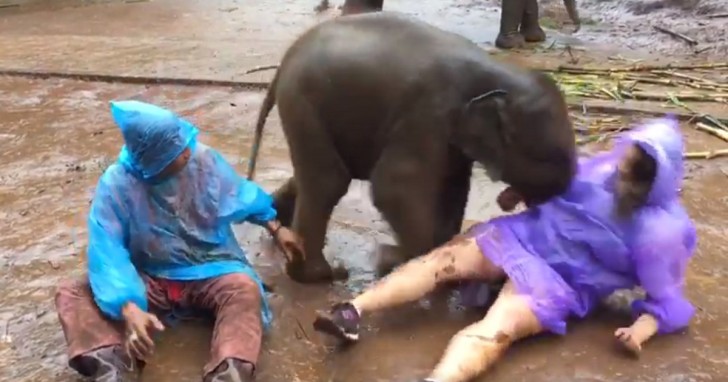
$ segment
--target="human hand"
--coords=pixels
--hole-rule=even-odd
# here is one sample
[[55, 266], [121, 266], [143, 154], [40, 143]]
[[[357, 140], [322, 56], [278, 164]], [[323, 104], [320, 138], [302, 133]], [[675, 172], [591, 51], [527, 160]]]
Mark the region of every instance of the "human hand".
[[509, 186], [499, 194], [496, 200], [498, 204], [502, 211], [509, 212], [515, 209], [515, 208], [523, 199], [522, 197], [513, 187]]
[[634, 331], [633, 327], [624, 327], [616, 330], [615, 333], [615, 338], [629, 351], [634, 355], [638, 356], [642, 350], [641, 345], [637, 340]]
[[289, 263], [304, 261], [305, 257], [301, 238], [296, 233], [289, 229], [281, 226], [276, 231], [274, 235], [277, 244], [283, 251], [286, 256]]
[[155, 315], [146, 312], [141, 309], [134, 303], [129, 303], [123, 308], [122, 313], [126, 327], [127, 335], [125, 346], [130, 355], [141, 360], [145, 360], [153, 354], [154, 350], [154, 342], [150, 335], [152, 330], [157, 331], [163, 331], [165, 327]]

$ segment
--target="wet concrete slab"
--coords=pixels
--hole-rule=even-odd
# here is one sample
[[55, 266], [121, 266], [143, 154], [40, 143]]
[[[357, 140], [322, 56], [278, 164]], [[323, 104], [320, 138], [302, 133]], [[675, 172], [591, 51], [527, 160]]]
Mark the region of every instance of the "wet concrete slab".
[[[55, 286], [62, 278], [83, 276], [85, 236], [84, 220], [95, 183], [102, 170], [117, 156], [121, 140], [108, 114], [108, 100], [131, 98], [157, 103], [178, 111], [202, 128], [201, 140], [219, 149], [242, 172], [262, 94], [227, 89], [82, 83], [66, 80], [31, 80], [0, 77], [0, 103], [7, 106], [0, 113], [0, 202], [1, 208], [0, 274], [0, 323], [9, 321], [8, 333], [13, 342], [0, 344], [0, 380], [27, 381], [69, 381], [75, 377], [65, 366], [64, 341], [51, 303]], [[282, 273], [280, 256], [271, 251], [271, 243], [260, 229], [246, 225], [236, 227], [236, 233], [265, 279], [274, 285], [275, 324], [266, 339], [260, 366], [260, 382], [325, 382], [408, 381], [424, 376], [437, 360], [451, 335], [484, 313], [459, 309], [452, 296], [435, 296], [367, 319], [361, 344], [346, 350], [338, 349], [311, 329], [314, 311], [367, 285], [373, 278], [373, 254], [380, 243], [393, 243], [388, 227], [371, 205], [366, 183], [356, 183], [337, 208], [328, 234], [327, 257], [352, 269], [352, 278], [331, 286], [303, 286], [290, 282]], [[690, 268], [687, 292], [700, 311], [688, 332], [656, 339], [648, 344], [640, 361], [622, 354], [611, 339], [614, 329], [629, 322], [628, 316], [603, 313], [584, 322], [574, 323], [567, 337], [537, 337], [514, 347], [484, 381], [720, 381], [728, 372], [728, 333], [724, 324], [728, 318], [728, 291], [724, 282], [728, 263], [725, 219], [728, 215], [726, 196], [728, 164], [726, 160], [690, 161], [683, 197], [700, 230], [699, 250]], [[157, 354], [143, 374], [143, 381], [198, 381], [210, 339], [210, 326], [199, 322], [174, 328], [161, 339]], [[290, 176], [291, 168], [276, 112], [269, 117], [258, 176], [265, 189], [272, 190]], [[476, 172], [465, 224], [495, 216], [494, 195], [501, 189]], [[687, 128], [688, 150], [702, 150], [722, 147], [722, 142]]]

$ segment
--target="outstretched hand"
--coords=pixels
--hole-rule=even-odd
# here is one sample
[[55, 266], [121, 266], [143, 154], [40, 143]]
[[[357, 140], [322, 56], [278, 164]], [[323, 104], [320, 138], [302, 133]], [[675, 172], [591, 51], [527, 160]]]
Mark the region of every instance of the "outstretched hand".
[[151, 335], [154, 331], [163, 331], [165, 327], [155, 315], [144, 311], [134, 303], [130, 303], [124, 308], [122, 313], [126, 327], [127, 337], [125, 346], [129, 354], [134, 357], [141, 360], [145, 360], [153, 354], [154, 350], [154, 342]]
[[615, 337], [624, 347], [627, 350], [634, 355], [638, 356], [642, 349], [641, 345], [635, 337], [633, 332], [633, 328], [629, 327], [624, 327], [616, 330], [615, 333]]
[[305, 257], [302, 241], [298, 235], [287, 227], [280, 226], [273, 233], [275, 241], [279, 248], [283, 251], [288, 263], [302, 262]]

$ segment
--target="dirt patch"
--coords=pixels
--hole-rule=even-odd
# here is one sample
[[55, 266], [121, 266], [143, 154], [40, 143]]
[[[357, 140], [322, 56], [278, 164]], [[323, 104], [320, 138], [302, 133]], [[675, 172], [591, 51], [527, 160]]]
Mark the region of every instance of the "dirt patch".
[[[705, 59], [724, 59], [728, 53], [728, 36], [725, 32], [726, 18], [714, 18], [710, 16], [726, 12], [728, 5], [724, 0], [659, 0], [649, 1], [627, 0], [586, 0], [578, 3], [581, 14], [589, 23], [577, 36], [587, 41], [618, 46], [651, 54], [670, 54], [673, 58], [677, 56], [695, 56]], [[557, 1], [544, 2], [545, 14], [558, 20], [566, 20], [565, 10], [560, 12]], [[655, 29], [655, 25], [684, 35], [697, 41], [697, 45], [692, 45]]]

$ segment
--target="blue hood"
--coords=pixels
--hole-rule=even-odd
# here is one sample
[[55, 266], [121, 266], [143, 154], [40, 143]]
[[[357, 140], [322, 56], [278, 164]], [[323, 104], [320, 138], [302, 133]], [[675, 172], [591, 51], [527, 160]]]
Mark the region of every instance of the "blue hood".
[[151, 104], [133, 100], [125, 101], [111, 101], [111, 111], [112, 117], [122, 133], [125, 143], [119, 155], [119, 161], [131, 172], [145, 180], [149, 179], [157, 175], [172, 162], [188, 147], [194, 147], [198, 130], [193, 124], [181, 118], [171, 111]]

